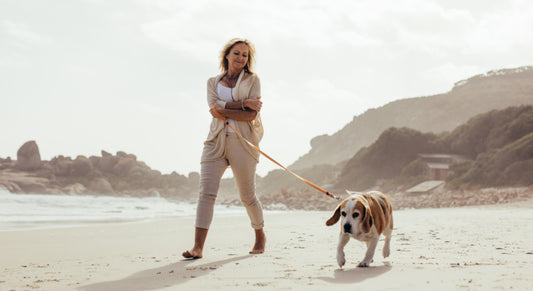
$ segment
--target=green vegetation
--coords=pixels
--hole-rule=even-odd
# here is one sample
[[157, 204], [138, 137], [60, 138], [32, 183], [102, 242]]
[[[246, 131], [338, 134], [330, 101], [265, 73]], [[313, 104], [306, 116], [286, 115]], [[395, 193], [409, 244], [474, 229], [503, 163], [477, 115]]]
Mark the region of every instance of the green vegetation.
[[486, 152], [479, 154], [475, 161], [471, 162], [454, 165], [454, 173], [448, 179], [449, 185], [453, 187], [484, 186], [529, 185], [533, 184], [533, 132], [499, 149], [492, 149]]
[[487, 113], [478, 115], [469, 120], [466, 124], [460, 126], [451, 133], [447, 135], [443, 135], [443, 142], [445, 147], [451, 152], [458, 154], [464, 155], [474, 160], [478, 155], [494, 149], [498, 149], [520, 138], [529, 133], [533, 132], [533, 106], [521, 106], [519, 107], [511, 107], [501, 110], [494, 110]]
[[369, 147], [361, 149], [345, 166], [339, 178], [338, 184], [340, 188], [345, 187], [361, 190], [374, 186], [379, 179], [391, 179], [401, 174], [404, 167], [417, 159], [419, 153], [433, 152], [437, 150], [437, 146], [435, 143], [437, 136], [431, 133], [423, 133], [407, 128], [390, 128], [383, 132], [376, 142]]
[[451, 132], [438, 135], [430, 133], [422, 133], [418, 131], [406, 128], [390, 128], [383, 132], [371, 146], [359, 150], [354, 157], [347, 162], [340, 175], [335, 188], [363, 190], [378, 184], [389, 189], [402, 186], [407, 187], [424, 180], [423, 171], [423, 162], [418, 159], [418, 153], [443, 153], [463, 155], [470, 160], [452, 164], [450, 168], [453, 174], [448, 177], [447, 184], [451, 187], [489, 187], [496, 186], [529, 185], [533, 184], [533, 106], [510, 107], [502, 110], [494, 110], [474, 117]]

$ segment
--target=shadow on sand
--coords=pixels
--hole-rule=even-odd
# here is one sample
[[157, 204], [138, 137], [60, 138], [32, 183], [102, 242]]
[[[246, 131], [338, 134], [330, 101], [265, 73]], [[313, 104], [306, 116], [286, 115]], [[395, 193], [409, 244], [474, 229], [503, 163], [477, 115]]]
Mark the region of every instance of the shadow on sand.
[[345, 284], [356, 283], [364, 281], [364, 280], [379, 276], [391, 270], [392, 266], [387, 261], [381, 266], [372, 266], [365, 268], [356, 268], [345, 270], [347, 269], [336, 269], [334, 272], [333, 277], [319, 277], [316, 279], [320, 279], [329, 283]]
[[245, 255], [212, 262], [192, 267], [186, 267], [195, 260], [191, 260], [185, 259], [181, 261], [158, 268], [150, 269], [133, 274], [123, 279], [112, 281], [107, 281], [83, 286], [77, 289], [85, 291], [126, 290], [136, 291], [145, 290], [153, 290], [182, 284], [192, 279], [204, 276], [215, 270], [223, 265], [248, 258], [254, 255]]

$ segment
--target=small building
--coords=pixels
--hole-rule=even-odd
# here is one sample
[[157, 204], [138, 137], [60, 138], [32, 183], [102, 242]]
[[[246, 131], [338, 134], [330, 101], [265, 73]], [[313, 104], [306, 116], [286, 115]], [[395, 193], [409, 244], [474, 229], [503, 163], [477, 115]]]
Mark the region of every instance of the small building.
[[432, 193], [432, 192], [441, 190], [444, 186], [445, 181], [434, 180], [430, 180], [432, 181], [426, 181], [419, 184], [405, 191], [408, 193], [411, 194], [419, 194]]
[[425, 167], [424, 174], [431, 180], [444, 181], [450, 173], [449, 167], [453, 162], [465, 160], [463, 156], [448, 154], [418, 154], [419, 158], [425, 163]]

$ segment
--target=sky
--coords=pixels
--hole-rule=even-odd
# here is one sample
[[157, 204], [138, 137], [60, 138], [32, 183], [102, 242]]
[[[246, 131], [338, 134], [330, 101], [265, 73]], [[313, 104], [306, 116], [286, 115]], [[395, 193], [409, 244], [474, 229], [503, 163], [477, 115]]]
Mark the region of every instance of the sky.
[[[36, 140], [43, 160], [49, 160], [56, 156], [101, 155], [101, 149], [114, 154], [119, 150], [134, 154], [152, 168], [167, 174], [174, 171], [183, 175], [200, 170], [200, 157], [211, 119], [206, 99], [206, 79], [218, 74], [219, 52], [230, 38], [241, 37], [251, 40], [256, 47], [256, 72], [261, 78], [263, 107], [261, 113], [265, 132], [260, 148], [282, 164], [289, 165], [310, 150], [310, 141], [314, 136], [336, 133], [357, 115], [399, 99], [446, 93], [456, 82], [491, 70], [533, 65], [533, 1], [463, 0], [362, 1], [288, 0], [255, 1], [251, 0], [213, 1], [191, 0], [54, 0], [48, 1], [0, 0], [0, 157], [16, 159], [17, 149], [28, 140]], [[256, 172], [262, 176], [278, 167], [263, 157]]]

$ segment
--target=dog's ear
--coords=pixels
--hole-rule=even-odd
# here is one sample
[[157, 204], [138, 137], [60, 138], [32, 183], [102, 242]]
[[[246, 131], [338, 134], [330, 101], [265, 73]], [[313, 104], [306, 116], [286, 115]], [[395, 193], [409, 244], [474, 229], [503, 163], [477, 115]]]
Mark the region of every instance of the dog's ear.
[[326, 225], [329, 226], [334, 225], [340, 218], [340, 211], [342, 204], [339, 204], [335, 210], [332, 216], [326, 221]]
[[364, 233], [368, 233], [371, 229], [373, 225], [373, 219], [371, 210], [369, 206], [367, 203], [363, 203], [363, 201], [359, 201], [364, 205], [363, 210], [363, 212], [361, 220], [362, 228], [362, 229]]

